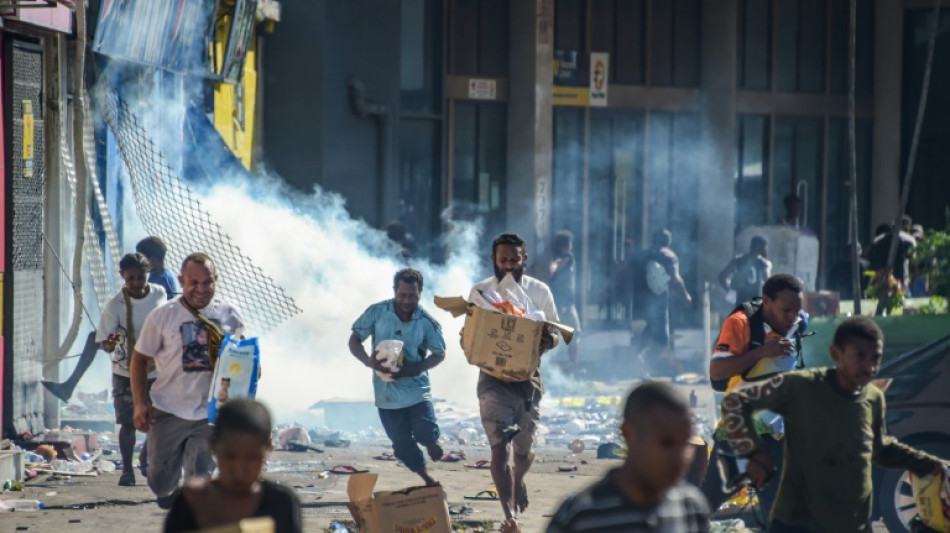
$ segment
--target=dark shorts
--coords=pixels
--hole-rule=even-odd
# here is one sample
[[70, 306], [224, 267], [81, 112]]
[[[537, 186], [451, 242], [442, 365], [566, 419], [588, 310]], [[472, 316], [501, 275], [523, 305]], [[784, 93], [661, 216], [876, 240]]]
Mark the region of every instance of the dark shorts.
[[[112, 377], [112, 391], [116, 422], [121, 425], [134, 423], [134, 403], [130, 378], [113, 374]], [[151, 405], [150, 398], [150, 390], [155, 380], [153, 379], [147, 381], [147, 400]]]
[[670, 334], [668, 301], [664, 299], [649, 300], [644, 306], [644, 313], [643, 317], [646, 322], [646, 327], [643, 332], [645, 339], [652, 342], [657, 345], [666, 347], [670, 345]]

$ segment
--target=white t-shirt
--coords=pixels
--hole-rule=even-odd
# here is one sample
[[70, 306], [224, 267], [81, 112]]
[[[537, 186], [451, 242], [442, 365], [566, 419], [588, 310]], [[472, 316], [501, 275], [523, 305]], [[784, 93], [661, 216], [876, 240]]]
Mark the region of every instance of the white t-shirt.
[[[549, 287], [544, 283], [527, 275], [523, 275], [520, 284], [522, 288], [530, 299], [534, 306], [544, 312], [545, 320], [552, 322], [558, 322], [560, 321], [552, 293]], [[476, 284], [470, 292], [469, 301], [472, 301], [478, 290], [486, 291], [496, 291], [500, 283], [497, 277], [493, 276]]]
[[[158, 376], [151, 390], [151, 398], [155, 408], [186, 420], [199, 420], [207, 418], [208, 398], [213, 373], [208, 356], [207, 335], [202, 325], [181, 302], [180, 296], [151, 312], [146, 319], [135, 348], [142, 355], [154, 358], [157, 368]], [[198, 311], [216, 324], [227, 334], [241, 336], [244, 326], [244, 321], [236, 308], [225, 302], [216, 299], [207, 307]]]
[[[102, 311], [96, 334], [96, 341], [100, 343], [108, 339], [109, 335], [117, 333], [119, 338], [114, 350], [110, 355], [112, 363], [112, 372], [118, 376], [129, 377], [129, 364], [132, 356], [127, 351], [126, 339], [128, 334], [127, 313], [124, 291], [120, 290], [116, 295], [109, 300]], [[148, 284], [149, 292], [141, 299], [131, 298], [133, 334], [133, 343], [140, 334], [147, 315], [153, 310], [166, 302], [166, 293], [163, 287], [153, 284]], [[149, 373], [149, 379], [156, 378], [156, 372], [153, 367]]]

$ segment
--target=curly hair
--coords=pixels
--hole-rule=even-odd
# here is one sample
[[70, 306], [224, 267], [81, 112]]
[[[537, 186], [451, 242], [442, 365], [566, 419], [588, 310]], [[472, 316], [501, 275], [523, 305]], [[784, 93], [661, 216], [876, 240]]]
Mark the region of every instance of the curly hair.
[[416, 283], [420, 292], [422, 292], [424, 284], [424, 278], [420, 271], [410, 268], [406, 268], [397, 272], [394, 277], [393, 288], [396, 289], [400, 281], [407, 283]]

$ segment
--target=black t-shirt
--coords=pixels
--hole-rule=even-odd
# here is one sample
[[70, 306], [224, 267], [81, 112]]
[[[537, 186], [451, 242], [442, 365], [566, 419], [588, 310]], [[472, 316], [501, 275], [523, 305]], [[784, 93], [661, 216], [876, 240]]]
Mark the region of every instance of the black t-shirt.
[[[868, 257], [869, 265], [872, 270], [879, 270], [885, 268], [890, 250], [892, 233], [878, 235], [872, 244], [868, 253]], [[893, 266], [893, 276], [899, 280], [905, 280], [908, 255], [910, 251], [915, 245], [913, 238], [902, 232], [900, 232], [895, 262]]]
[[[295, 494], [291, 489], [264, 479], [261, 484], [261, 495], [260, 502], [257, 508], [249, 518], [270, 517], [274, 520], [275, 526], [274, 533], [301, 533], [302, 527], [300, 504]], [[201, 529], [191, 508], [180, 491], [176, 495], [164, 525], [164, 533], [184, 533]]]

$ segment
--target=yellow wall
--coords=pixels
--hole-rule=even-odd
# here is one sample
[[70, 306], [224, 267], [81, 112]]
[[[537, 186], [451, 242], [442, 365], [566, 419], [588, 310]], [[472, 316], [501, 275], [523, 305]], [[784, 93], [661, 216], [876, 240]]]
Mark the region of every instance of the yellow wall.
[[[232, 151], [242, 162], [245, 167], [250, 169], [253, 162], [252, 158], [254, 142], [257, 78], [256, 68], [257, 36], [256, 29], [247, 53], [241, 81], [238, 85], [217, 82], [214, 93], [214, 125]], [[215, 57], [220, 58], [223, 54], [231, 17], [225, 17], [220, 20], [216, 29]]]

